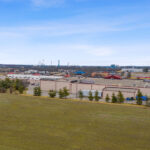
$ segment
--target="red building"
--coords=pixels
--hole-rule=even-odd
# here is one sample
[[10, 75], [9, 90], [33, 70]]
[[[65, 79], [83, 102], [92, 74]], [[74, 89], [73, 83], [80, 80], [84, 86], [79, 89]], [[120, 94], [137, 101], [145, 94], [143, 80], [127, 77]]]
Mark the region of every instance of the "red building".
[[122, 76], [116, 75], [110, 75], [104, 78], [107, 79], [119, 79], [120, 81], [121, 77]]

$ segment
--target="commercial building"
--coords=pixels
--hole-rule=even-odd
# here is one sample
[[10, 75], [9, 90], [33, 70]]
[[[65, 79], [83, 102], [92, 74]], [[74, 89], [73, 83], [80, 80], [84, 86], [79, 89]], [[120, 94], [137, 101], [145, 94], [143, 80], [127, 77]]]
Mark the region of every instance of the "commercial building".
[[138, 91], [138, 89], [137, 88], [133, 88], [119, 87], [107, 87], [103, 89], [103, 96], [105, 99], [108, 94], [110, 98], [114, 92], [115, 96], [116, 94], [117, 96], [119, 91], [123, 93], [121, 94], [123, 94], [125, 98], [132, 97], [136, 97], [136, 95]]
[[96, 90], [101, 93], [102, 91], [105, 87], [104, 85], [89, 84], [77, 83], [72, 83], [65, 81], [55, 81], [41, 80], [40, 82], [41, 90], [45, 92], [48, 92], [50, 90], [54, 90], [59, 91], [61, 89], [65, 87], [69, 90], [71, 94], [76, 96], [77, 94], [80, 90], [83, 91], [96, 91]]
[[143, 72], [143, 69], [133, 68], [124, 68], [120, 71], [125, 72], [136, 72], [134, 73], [139, 72]]
[[43, 79], [44, 81], [44, 79], [49, 80], [56, 80], [61, 79], [64, 77], [58, 76], [50, 76], [38, 75], [40, 74], [36, 75], [38, 74], [32, 75], [18, 74], [8, 74], [7, 77], [11, 79], [17, 79], [32, 80], [39, 80]]
[[61, 80], [54, 81], [44, 80], [40, 80], [40, 86], [42, 91], [48, 93], [49, 90], [54, 90], [59, 91], [59, 90], [64, 88], [65, 86], [70, 92], [70, 93], [73, 97], [77, 97], [77, 95], [80, 90], [87, 94], [90, 91], [99, 91], [97, 92], [101, 93], [102, 98], [105, 98], [107, 94], [111, 97], [113, 93], [117, 95], [119, 91], [121, 91], [125, 98], [132, 97], [136, 97], [138, 90], [142, 90], [141, 91], [143, 94], [144, 95], [150, 96], [150, 87], [138, 86], [134, 86], [136, 87], [131, 86], [131, 87], [107, 84], [94, 84], [96, 83], [90, 84], [82, 83], [78, 82], [72, 83], [69, 81], [59, 81]]

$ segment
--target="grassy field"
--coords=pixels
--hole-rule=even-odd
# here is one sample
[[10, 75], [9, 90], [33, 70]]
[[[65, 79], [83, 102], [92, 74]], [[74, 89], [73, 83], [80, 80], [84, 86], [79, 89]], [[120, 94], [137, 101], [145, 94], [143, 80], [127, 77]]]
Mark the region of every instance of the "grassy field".
[[0, 97], [0, 150], [150, 150], [150, 108], [124, 105], [103, 104], [99, 104], [86, 102], [63, 100], [52, 100], [44, 98], [40, 98], [24, 96], [20, 96], [1, 94]]

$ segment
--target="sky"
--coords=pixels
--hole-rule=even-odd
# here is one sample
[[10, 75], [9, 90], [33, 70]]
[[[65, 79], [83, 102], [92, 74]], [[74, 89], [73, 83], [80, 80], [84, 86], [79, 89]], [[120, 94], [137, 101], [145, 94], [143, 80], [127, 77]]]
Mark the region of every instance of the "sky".
[[115, 64], [124, 66], [125, 65], [150, 65], [150, 0], [0, 0], [0, 64], [30, 64], [37, 65], [43, 63], [47, 65], [57, 65], [58, 60], [60, 60], [61, 65], [84, 65], [99, 66]]

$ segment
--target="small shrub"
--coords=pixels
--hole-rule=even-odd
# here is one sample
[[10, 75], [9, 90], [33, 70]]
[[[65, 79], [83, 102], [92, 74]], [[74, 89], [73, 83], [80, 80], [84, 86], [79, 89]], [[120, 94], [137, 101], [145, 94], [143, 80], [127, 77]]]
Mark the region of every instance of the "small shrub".
[[0, 93], [6, 93], [7, 89], [5, 87], [1, 87], [0, 89]]
[[119, 103], [123, 103], [124, 101], [125, 100], [123, 95], [121, 91], [119, 91], [118, 94], [117, 98]]
[[94, 99], [95, 97], [95, 101], [99, 101], [100, 97], [99, 98], [99, 94], [97, 90], [95, 93]]
[[142, 105], [142, 96], [143, 96], [140, 90], [138, 90], [137, 97], [137, 103], [138, 105]]
[[19, 86], [19, 89], [18, 90], [20, 94], [23, 94], [24, 90], [24, 86]]
[[49, 93], [49, 97], [53, 98], [57, 96], [56, 95], [57, 92], [53, 90], [50, 90]]
[[112, 103], [116, 103], [117, 102], [117, 98], [113, 92], [112, 97]]
[[35, 87], [34, 90], [34, 96], [41, 96], [41, 91], [40, 87]]
[[62, 89], [60, 89], [58, 93], [59, 94], [59, 98], [62, 98], [60, 99], [64, 98], [64, 93]]
[[83, 93], [80, 89], [79, 94], [79, 98], [82, 100], [84, 97]]
[[105, 102], [109, 102], [110, 100], [110, 98], [108, 94], [107, 93], [105, 100], [107, 101]]
[[93, 101], [94, 98], [91, 91], [89, 93], [88, 99], [91, 101]]
[[66, 97], [70, 95], [69, 91], [65, 86], [63, 89], [63, 94], [65, 98], [68, 98]]

